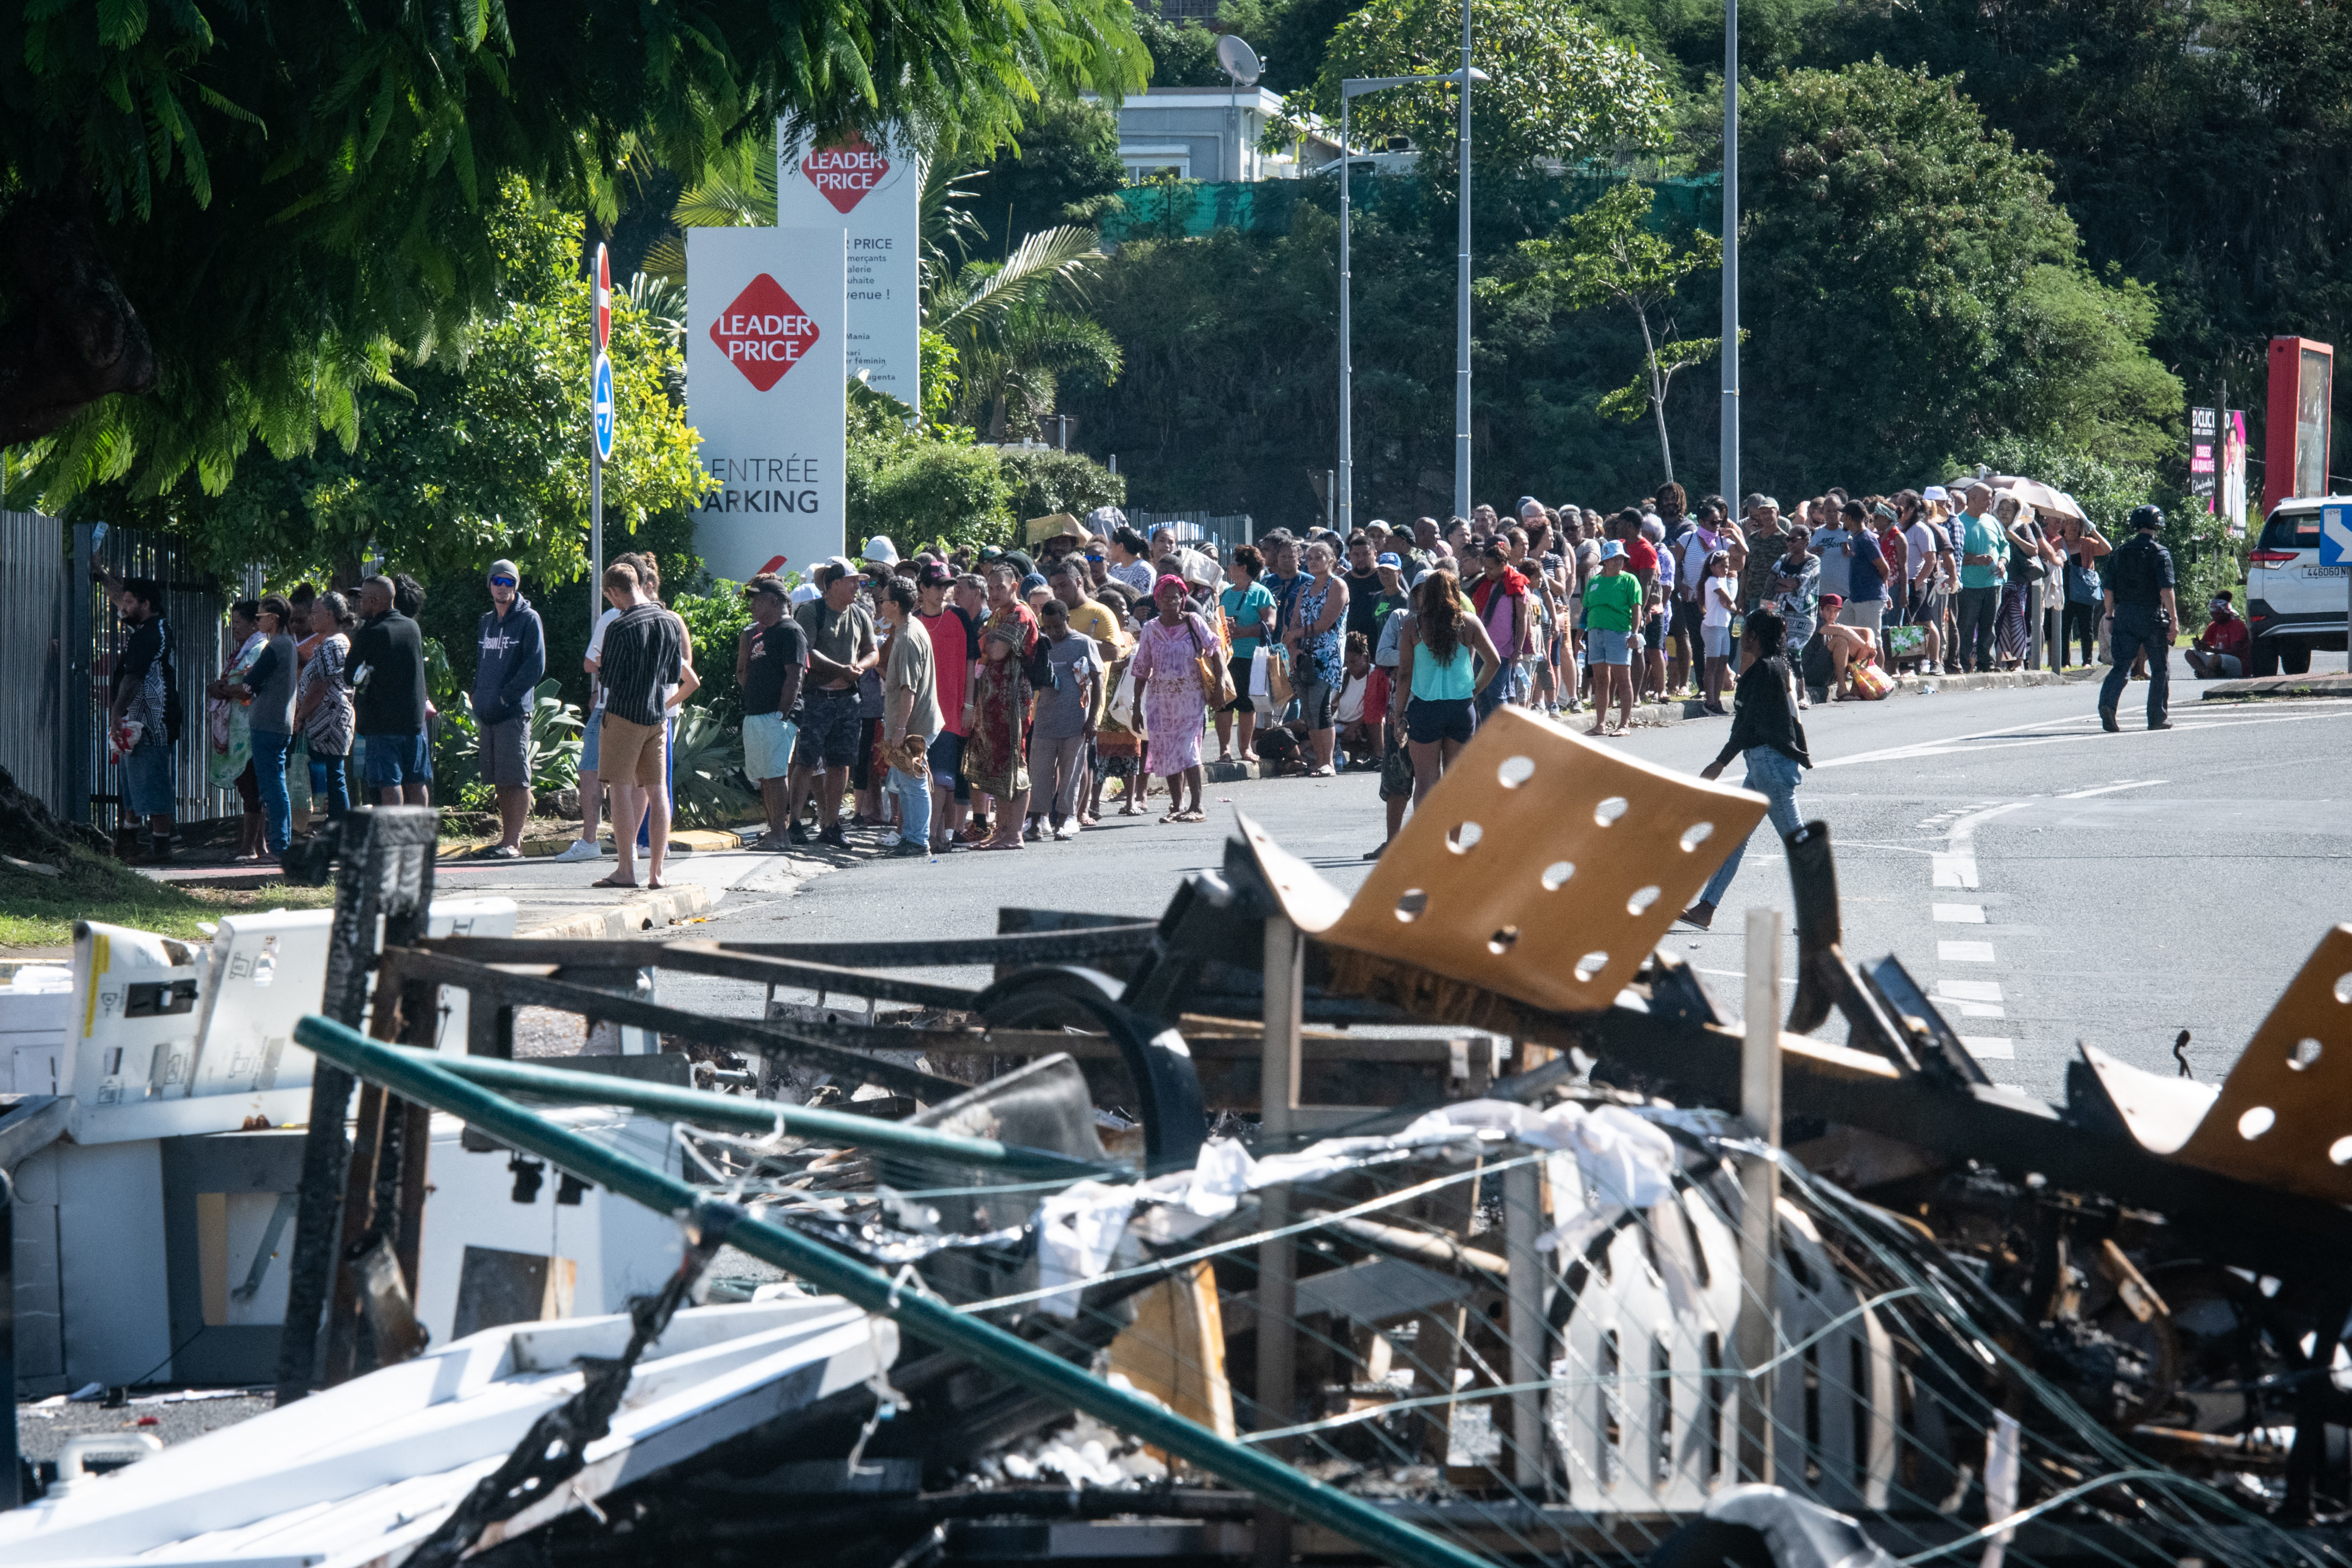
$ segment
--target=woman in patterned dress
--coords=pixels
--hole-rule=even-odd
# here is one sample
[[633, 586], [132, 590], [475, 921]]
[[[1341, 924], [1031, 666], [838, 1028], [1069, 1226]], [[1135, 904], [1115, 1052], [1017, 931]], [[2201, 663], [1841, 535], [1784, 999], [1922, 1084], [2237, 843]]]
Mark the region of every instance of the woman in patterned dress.
[[[1220, 656], [1218, 637], [1199, 614], [1186, 608], [1186, 583], [1173, 573], [1158, 579], [1153, 594], [1160, 614], [1141, 626], [1132, 666], [1140, 688], [1148, 738], [1147, 769], [1169, 780], [1171, 808], [1162, 822], [1203, 822], [1201, 747], [1207, 704], [1202, 683], [1200, 658]], [[1190, 789], [1189, 808], [1180, 782]]]

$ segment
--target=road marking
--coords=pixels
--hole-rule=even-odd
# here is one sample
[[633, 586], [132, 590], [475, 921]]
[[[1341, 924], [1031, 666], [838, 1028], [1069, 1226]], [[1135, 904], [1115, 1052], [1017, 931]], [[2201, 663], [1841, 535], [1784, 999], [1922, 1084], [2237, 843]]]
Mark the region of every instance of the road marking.
[[1972, 852], [1932, 852], [1933, 885], [1937, 888], [1975, 889], [1979, 886], [1977, 862]]
[[1938, 961], [1949, 963], [1979, 963], [1990, 964], [1996, 961], [1992, 944], [1988, 942], [1946, 940], [1938, 943]]
[[2014, 1041], [2005, 1037], [1988, 1037], [1960, 1036], [1960, 1042], [1975, 1059], [1980, 1061], [1994, 1060], [2015, 1060]]
[[2121, 782], [2063, 794], [2058, 799], [2077, 800], [2104, 795], [2123, 790], [2158, 786], [2169, 781], [2159, 779]]
[[2005, 1011], [2001, 1006], [1982, 1003], [1952, 1001], [1946, 999], [1945, 1006], [1949, 1009], [1958, 1012], [1962, 1018], [2005, 1019]]
[[1933, 920], [1938, 923], [1985, 924], [1987, 919], [1981, 905], [1945, 903], [1936, 903], [1931, 905]]
[[2000, 1002], [2002, 998], [2002, 990], [1999, 982], [1944, 979], [1938, 982], [1937, 995], [1950, 999], [1981, 1002]]
[[[1881, 761], [1922, 759], [1935, 757], [2053, 744], [2112, 739], [2095, 727], [2080, 734], [2019, 736], [2016, 731], [2028, 727], [2018, 726], [2000, 730], [1967, 734], [1815, 761], [1815, 769]], [[2261, 717], [2211, 719], [2189, 717], [2187, 708], [2175, 712], [2173, 733], [2213, 728], [2352, 717], [2352, 711], [2312, 711]], [[2065, 717], [2031, 727], [2043, 729], [2060, 724], [2089, 722], [2085, 717]], [[2325, 699], [2302, 699], [2303, 706], [2337, 706]]]

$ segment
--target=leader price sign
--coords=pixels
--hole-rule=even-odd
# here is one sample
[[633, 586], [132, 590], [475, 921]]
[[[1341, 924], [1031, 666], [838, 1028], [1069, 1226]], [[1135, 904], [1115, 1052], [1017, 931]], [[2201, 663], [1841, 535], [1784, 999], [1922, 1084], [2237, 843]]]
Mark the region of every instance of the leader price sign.
[[688, 415], [701, 440], [701, 460], [711, 485], [696, 517], [696, 549], [715, 576], [742, 581], [764, 570], [807, 570], [845, 548], [845, 239], [840, 228], [688, 228]]
[[818, 148], [780, 124], [777, 220], [780, 226], [837, 226], [846, 238], [847, 363], [850, 375], [865, 372], [869, 386], [919, 408], [919, 240], [920, 162], [912, 152], [856, 138]]

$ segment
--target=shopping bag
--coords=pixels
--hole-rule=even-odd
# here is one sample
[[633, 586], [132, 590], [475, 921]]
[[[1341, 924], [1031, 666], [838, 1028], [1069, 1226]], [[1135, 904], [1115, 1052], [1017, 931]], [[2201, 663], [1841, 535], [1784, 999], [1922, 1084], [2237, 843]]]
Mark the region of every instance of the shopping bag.
[[1263, 699], [1269, 696], [1269, 666], [1272, 662], [1266, 648], [1262, 643], [1254, 650], [1251, 665], [1249, 695], [1253, 699]]
[[1887, 654], [1891, 661], [1919, 656], [1924, 651], [1927, 631], [1925, 626], [1906, 624], [1885, 628]]
[[1131, 659], [1120, 662], [1118, 667], [1113, 695], [1108, 706], [1107, 716], [1110, 722], [1122, 729], [1136, 730], [1136, 707], [1138, 696]]
[[1278, 715], [1294, 699], [1295, 694], [1291, 679], [1286, 652], [1277, 649], [1273, 653], [1269, 661], [1267, 685], [1269, 701], [1274, 705], [1273, 712]]
[[1895, 683], [1885, 671], [1874, 665], [1859, 665], [1852, 668], [1850, 674], [1853, 696], [1865, 700], [1883, 700], [1894, 688]]

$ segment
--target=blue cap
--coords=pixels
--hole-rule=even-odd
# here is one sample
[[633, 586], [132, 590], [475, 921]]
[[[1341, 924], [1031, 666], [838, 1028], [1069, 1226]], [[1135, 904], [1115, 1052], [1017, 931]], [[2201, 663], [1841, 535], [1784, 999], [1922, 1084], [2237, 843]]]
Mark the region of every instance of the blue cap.
[[1031, 572], [1021, 580], [1020, 591], [1024, 595], [1037, 589], [1048, 587], [1046, 579], [1040, 573]]
[[1376, 557], [1375, 563], [1376, 567], [1385, 567], [1402, 570], [1402, 562], [1400, 556], [1392, 552], [1383, 552]]
[[1623, 557], [1626, 553], [1622, 542], [1613, 539], [1601, 542], [1599, 558], [1602, 561]]

